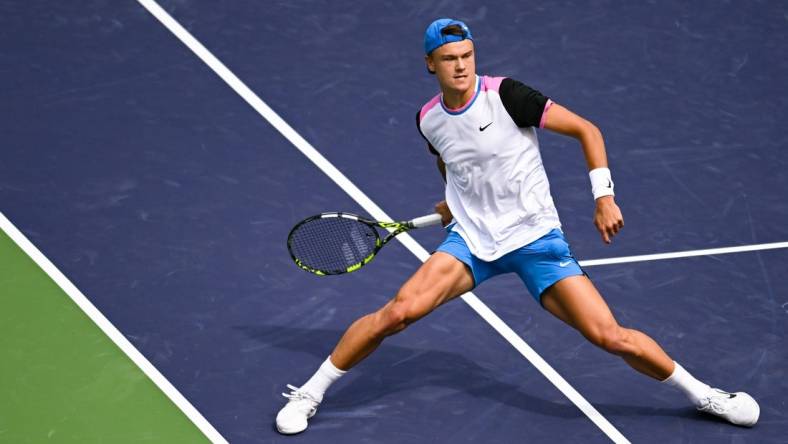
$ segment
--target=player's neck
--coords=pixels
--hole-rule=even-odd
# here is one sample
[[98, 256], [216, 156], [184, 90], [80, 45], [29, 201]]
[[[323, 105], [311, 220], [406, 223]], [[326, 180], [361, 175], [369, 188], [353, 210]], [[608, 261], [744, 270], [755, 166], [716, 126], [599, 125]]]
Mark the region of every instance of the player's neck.
[[442, 99], [445, 106], [450, 109], [457, 109], [462, 107], [468, 103], [473, 97], [476, 87], [476, 82], [473, 82], [469, 87], [469, 88], [463, 91], [459, 91], [454, 89], [442, 88]]

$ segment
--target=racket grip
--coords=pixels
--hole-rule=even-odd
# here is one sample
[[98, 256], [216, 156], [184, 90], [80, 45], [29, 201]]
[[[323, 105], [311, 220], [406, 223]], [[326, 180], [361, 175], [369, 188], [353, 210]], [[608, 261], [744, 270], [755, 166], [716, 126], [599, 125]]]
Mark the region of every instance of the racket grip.
[[416, 218], [412, 219], [409, 223], [410, 226], [414, 228], [420, 228], [435, 225], [441, 224], [442, 219], [441, 214], [435, 213], [429, 215]]

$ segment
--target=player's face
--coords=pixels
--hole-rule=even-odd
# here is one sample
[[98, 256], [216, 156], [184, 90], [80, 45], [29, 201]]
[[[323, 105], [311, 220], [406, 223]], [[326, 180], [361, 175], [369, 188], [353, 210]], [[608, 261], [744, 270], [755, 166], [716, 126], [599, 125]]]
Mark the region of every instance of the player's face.
[[464, 92], [474, 87], [475, 83], [475, 63], [474, 46], [471, 40], [466, 39], [458, 42], [448, 43], [434, 50], [426, 59], [427, 65], [430, 71], [434, 71], [442, 89], [449, 89], [459, 92]]

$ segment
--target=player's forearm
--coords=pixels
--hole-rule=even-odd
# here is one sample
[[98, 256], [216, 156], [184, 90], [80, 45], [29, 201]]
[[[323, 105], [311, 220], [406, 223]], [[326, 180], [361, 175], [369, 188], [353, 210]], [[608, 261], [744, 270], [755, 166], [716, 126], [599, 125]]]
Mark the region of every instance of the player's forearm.
[[608, 166], [604, 141], [601, 131], [597, 127], [591, 123], [586, 121], [582, 126], [577, 136], [576, 136], [581, 145], [582, 149], [587, 165], [589, 171], [598, 168], [604, 168]]
[[446, 183], [446, 175], [445, 164], [442, 160], [438, 155], [437, 160], [437, 167], [443, 179], [444, 183]]

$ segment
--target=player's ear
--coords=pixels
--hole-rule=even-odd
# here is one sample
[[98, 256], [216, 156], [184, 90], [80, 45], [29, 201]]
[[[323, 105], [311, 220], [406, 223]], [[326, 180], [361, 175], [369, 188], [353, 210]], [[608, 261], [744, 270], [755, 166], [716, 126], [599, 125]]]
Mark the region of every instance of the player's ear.
[[427, 67], [427, 71], [431, 74], [435, 75], [435, 68], [433, 60], [432, 62], [431, 54], [429, 55], [425, 55], [425, 60]]

